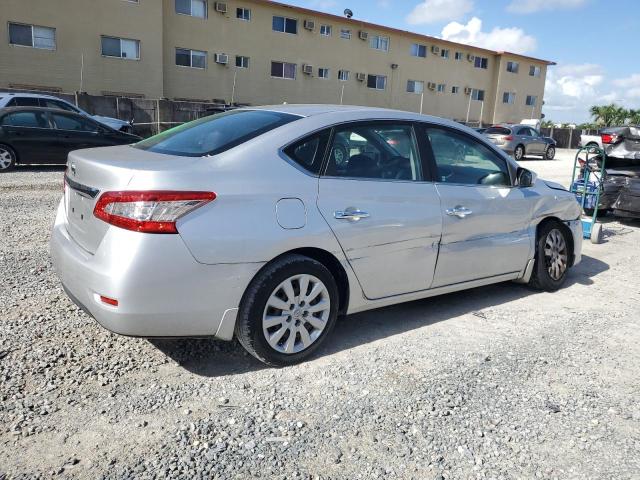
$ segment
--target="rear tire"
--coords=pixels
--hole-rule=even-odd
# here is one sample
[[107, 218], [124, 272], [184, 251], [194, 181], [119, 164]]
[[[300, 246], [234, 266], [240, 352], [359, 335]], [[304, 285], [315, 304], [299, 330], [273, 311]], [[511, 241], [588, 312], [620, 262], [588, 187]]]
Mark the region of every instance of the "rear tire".
[[539, 227], [538, 236], [536, 243], [535, 263], [529, 285], [536, 289], [552, 292], [558, 290], [565, 282], [568, 270], [570, 254], [569, 247], [570, 243], [565, 229], [558, 221], [550, 221]]
[[556, 152], [556, 150], [554, 146], [550, 145], [545, 152], [545, 159], [549, 160], [553, 160], [555, 156]]
[[17, 162], [17, 157], [14, 150], [10, 147], [8, 145], [0, 144], [0, 172], [6, 172], [10, 171], [14, 169]]
[[248, 287], [242, 299], [236, 324], [236, 336], [243, 347], [252, 355], [265, 364], [272, 366], [286, 366], [301, 362], [309, 357], [321, 346], [335, 325], [338, 313], [339, 295], [337, 284], [331, 273], [323, 264], [302, 255], [288, 255], [274, 261], [257, 274]]
[[525, 152], [524, 148], [522, 145], [518, 145], [514, 150], [514, 159], [518, 161], [524, 158]]

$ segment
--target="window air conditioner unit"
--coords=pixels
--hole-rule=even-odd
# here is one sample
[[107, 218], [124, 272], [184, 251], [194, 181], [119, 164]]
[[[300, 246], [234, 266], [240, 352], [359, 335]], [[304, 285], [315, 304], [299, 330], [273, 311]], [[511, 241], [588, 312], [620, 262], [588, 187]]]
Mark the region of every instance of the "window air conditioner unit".
[[364, 31], [359, 31], [359, 37], [360, 39], [365, 41], [368, 40], [368, 32]]
[[465, 87], [464, 90], [465, 95], [470, 95], [472, 92], [472, 88], [470, 87]]
[[312, 75], [313, 71], [313, 66], [311, 65], [304, 64], [302, 68], [304, 74], [308, 75]]
[[226, 54], [222, 54], [216, 53], [214, 57], [215, 63], [221, 64], [225, 65], [228, 64], [228, 55]]
[[436, 83], [432, 82], [428, 82], [428, 84], [427, 85], [429, 90], [435, 90], [436, 86]]
[[440, 47], [438, 46], [433, 45], [432, 47], [431, 45], [431, 52], [434, 54], [438, 54], [440, 51]]
[[219, 13], [227, 13], [227, 4], [223, 2], [215, 2], [215, 11]]
[[304, 20], [304, 28], [310, 31], [313, 31], [315, 28], [315, 22], [311, 20]]
[[475, 61], [475, 56], [471, 54], [467, 54], [467, 60], [471, 62]]
[[366, 79], [366, 74], [364, 73], [356, 73], [356, 79], [357, 81], [364, 82]]

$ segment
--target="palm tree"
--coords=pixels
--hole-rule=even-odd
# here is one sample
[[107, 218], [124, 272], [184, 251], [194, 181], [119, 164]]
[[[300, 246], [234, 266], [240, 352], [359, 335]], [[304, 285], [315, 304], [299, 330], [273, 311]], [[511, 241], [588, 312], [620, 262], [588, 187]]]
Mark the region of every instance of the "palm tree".
[[624, 124], [629, 116], [629, 112], [625, 109], [614, 104], [599, 106], [591, 106], [590, 111], [596, 122], [601, 126], [607, 127]]
[[640, 109], [635, 109], [637, 110], [630, 109], [628, 112], [628, 116], [629, 124], [636, 125], [640, 125]]

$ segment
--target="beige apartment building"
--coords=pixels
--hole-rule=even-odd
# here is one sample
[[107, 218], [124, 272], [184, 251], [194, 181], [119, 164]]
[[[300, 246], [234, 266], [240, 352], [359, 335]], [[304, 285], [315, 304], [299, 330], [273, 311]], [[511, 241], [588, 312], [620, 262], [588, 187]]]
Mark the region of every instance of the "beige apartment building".
[[337, 103], [395, 108], [466, 121], [489, 123], [518, 122], [524, 118], [540, 118], [547, 67], [554, 63], [526, 56], [483, 49], [360, 21], [264, 0], [232, 0], [221, 2], [209, 0], [0, 0], [0, 89], [32, 89], [65, 92], [83, 91], [95, 95], [177, 99], [245, 104], [310, 103]]

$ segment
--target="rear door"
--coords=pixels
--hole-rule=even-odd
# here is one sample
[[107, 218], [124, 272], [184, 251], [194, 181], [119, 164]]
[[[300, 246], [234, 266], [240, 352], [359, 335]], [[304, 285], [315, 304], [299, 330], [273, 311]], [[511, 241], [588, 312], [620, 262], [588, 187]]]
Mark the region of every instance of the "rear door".
[[318, 208], [334, 233], [354, 271], [367, 298], [374, 299], [427, 289], [431, 286], [441, 232], [440, 202], [434, 184], [425, 182], [413, 127], [410, 123], [398, 121], [380, 121], [376, 122], [354, 122], [334, 128], [324, 175], [319, 180]]
[[51, 148], [53, 140], [52, 136], [53, 134], [46, 112], [38, 110], [23, 110], [11, 112], [5, 115], [0, 122], [2, 127], [4, 140], [17, 152], [19, 163], [25, 164], [36, 163], [49, 163], [53, 161], [51, 154]]
[[55, 130], [55, 138], [54, 147], [56, 156], [62, 161], [66, 161], [67, 156], [70, 151], [87, 148], [96, 147], [113, 144], [109, 140], [104, 138], [101, 134], [103, 129], [94, 121], [83, 116], [75, 114], [60, 112], [51, 112], [50, 114]]
[[426, 154], [435, 173], [435, 184], [441, 200], [443, 221], [442, 237], [433, 286], [437, 287], [522, 271], [530, 257], [531, 243], [529, 228], [531, 216], [531, 206], [524, 190], [513, 186], [506, 160], [474, 138], [460, 131], [442, 127], [423, 125], [421, 133], [428, 141]]

